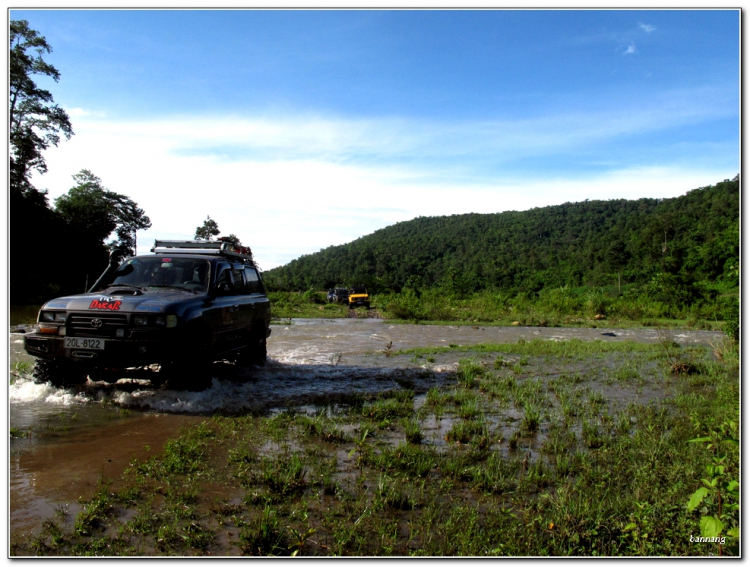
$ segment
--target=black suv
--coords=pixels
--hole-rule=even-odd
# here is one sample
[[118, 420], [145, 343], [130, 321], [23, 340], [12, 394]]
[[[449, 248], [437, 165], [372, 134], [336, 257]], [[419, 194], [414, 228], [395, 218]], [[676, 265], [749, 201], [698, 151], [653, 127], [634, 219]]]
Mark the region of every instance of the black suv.
[[152, 373], [152, 382], [159, 384], [169, 379], [171, 387], [182, 389], [203, 389], [211, 384], [210, 362], [220, 359], [231, 359], [250, 364], [264, 364], [266, 359], [266, 340], [270, 333], [270, 303], [250, 250], [225, 241], [156, 241], [151, 255], [131, 257], [120, 264], [121, 251], [113, 252], [109, 266], [88, 293], [54, 299], [42, 306], [38, 318], [39, 331], [24, 336], [24, 349], [37, 358], [35, 379], [61, 385], [85, 382], [88, 376], [98, 380], [116, 380], [121, 369], [159, 364], [161, 371]]
[[329, 303], [348, 303], [349, 290], [346, 288], [333, 288], [328, 290], [327, 299]]

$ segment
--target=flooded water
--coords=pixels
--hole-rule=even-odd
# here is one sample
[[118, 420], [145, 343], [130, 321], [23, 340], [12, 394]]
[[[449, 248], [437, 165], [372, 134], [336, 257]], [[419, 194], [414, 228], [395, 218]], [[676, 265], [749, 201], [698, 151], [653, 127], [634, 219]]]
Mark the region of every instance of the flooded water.
[[[93, 494], [100, 477], [113, 478], [119, 476], [133, 458], [143, 459], [156, 452], [182, 428], [215, 413], [263, 412], [284, 407], [326, 404], [352, 394], [381, 392], [407, 385], [418, 394], [452, 379], [462, 352], [448, 351], [431, 363], [422, 358], [385, 355], [392, 352], [417, 347], [502, 343], [538, 339], [563, 340], [576, 338], [586, 340], [658, 342], [661, 338], [657, 329], [608, 329], [395, 325], [379, 319], [299, 319], [284, 325], [274, 325], [268, 344], [269, 361], [265, 368], [239, 368], [229, 363], [217, 363], [212, 366], [213, 386], [200, 393], [163, 388], [157, 389], [141, 376], [125, 375], [117, 384], [91, 383], [67, 390], [33, 382], [28, 374], [34, 360], [23, 352], [23, 333], [10, 333], [10, 383], [9, 387], [11, 534], [18, 535], [39, 526], [41, 520], [52, 516], [62, 505]], [[677, 331], [670, 334], [677, 343], [706, 345], [720, 341], [721, 333], [706, 331]], [[444, 424], [433, 424], [439, 433]]]

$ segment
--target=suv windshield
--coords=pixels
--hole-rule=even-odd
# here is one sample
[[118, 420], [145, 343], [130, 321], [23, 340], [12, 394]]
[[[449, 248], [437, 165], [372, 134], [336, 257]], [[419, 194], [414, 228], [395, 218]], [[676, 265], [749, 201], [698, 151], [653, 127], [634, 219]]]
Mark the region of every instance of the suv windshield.
[[110, 286], [122, 285], [146, 288], [171, 287], [176, 287], [199, 292], [207, 292], [210, 272], [210, 264], [207, 260], [172, 257], [159, 257], [139, 258], [135, 257], [124, 262], [115, 273]]

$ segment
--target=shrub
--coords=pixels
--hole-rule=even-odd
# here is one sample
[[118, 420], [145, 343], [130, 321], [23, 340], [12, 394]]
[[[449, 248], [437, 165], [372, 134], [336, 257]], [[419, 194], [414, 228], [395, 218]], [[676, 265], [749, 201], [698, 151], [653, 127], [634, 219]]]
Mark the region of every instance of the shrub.
[[302, 294], [302, 298], [303, 302], [317, 304], [323, 304], [326, 302], [323, 294], [316, 292], [312, 289], [306, 291]]
[[739, 343], [740, 333], [740, 313], [739, 302], [736, 298], [730, 308], [726, 310], [724, 318], [725, 322], [723, 328], [725, 334], [736, 343]]

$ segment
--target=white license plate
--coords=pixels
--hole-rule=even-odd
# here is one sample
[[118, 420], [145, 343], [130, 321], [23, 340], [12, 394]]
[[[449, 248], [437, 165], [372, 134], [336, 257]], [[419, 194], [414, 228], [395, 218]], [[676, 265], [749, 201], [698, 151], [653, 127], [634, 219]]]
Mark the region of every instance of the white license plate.
[[97, 338], [67, 337], [65, 337], [65, 348], [91, 349], [96, 350], [104, 350], [105, 346], [105, 340]]

